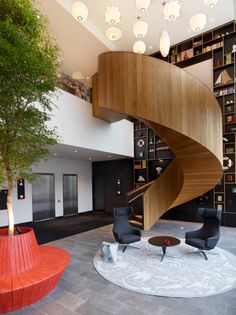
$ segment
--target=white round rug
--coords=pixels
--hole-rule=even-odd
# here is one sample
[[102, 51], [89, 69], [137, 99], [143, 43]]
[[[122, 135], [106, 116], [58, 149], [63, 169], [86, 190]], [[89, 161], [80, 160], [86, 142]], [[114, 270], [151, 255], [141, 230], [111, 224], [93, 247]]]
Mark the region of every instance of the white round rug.
[[169, 247], [164, 259], [161, 263], [162, 249], [148, 243], [148, 238], [142, 238], [140, 242], [133, 243], [134, 246], [139, 248], [128, 247], [123, 254], [121, 248], [118, 252], [118, 256], [116, 264], [104, 261], [100, 251], [97, 252], [94, 258], [94, 265], [98, 273], [103, 277], [113, 283], [124, 288], [145, 294], [173, 297], [183, 297], [188, 298], [209, 296], [221, 293], [236, 288], [236, 256], [223, 249], [216, 247], [214, 250], [207, 252], [208, 260], [206, 260], [200, 252], [193, 253], [196, 249], [187, 245], [181, 239], [181, 244], [175, 247]]

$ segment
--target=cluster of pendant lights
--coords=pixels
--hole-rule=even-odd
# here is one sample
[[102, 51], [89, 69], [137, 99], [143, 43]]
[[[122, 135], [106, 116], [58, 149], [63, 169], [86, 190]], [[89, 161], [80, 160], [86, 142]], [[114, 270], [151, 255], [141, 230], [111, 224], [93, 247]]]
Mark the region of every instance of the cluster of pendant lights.
[[[141, 19], [141, 14], [148, 9], [150, 5], [150, 0], [136, 0], [136, 5], [141, 13], [137, 18], [132, 27], [133, 33], [138, 39], [133, 46], [133, 51], [136, 53], [143, 54], [146, 49], [146, 45], [142, 40], [146, 35], [148, 31], [148, 24]], [[116, 26], [120, 21], [120, 16], [121, 16], [119, 8], [116, 6], [108, 6], [105, 11], [105, 20], [109, 25], [105, 32], [107, 38], [112, 41], [116, 41], [122, 37], [122, 31]], [[161, 3], [164, 5], [163, 12], [164, 18], [169, 21], [175, 21], [180, 15], [180, 6], [177, 0], [173, 0]], [[85, 4], [81, 1], [74, 1], [72, 8], [72, 14], [74, 18], [80, 22], [85, 21], [88, 17], [88, 10]], [[206, 15], [202, 13], [198, 13], [191, 18], [189, 24], [191, 29], [195, 32], [201, 31], [205, 26], [207, 20]], [[168, 33], [164, 30], [161, 35], [160, 40], [160, 49], [162, 56], [166, 57], [168, 55], [170, 46], [170, 39]], [[216, 4], [218, 0], [203, 0], [204, 4], [209, 8], [213, 8]], [[184, 2], [186, 0], [180, 0], [180, 2]]]

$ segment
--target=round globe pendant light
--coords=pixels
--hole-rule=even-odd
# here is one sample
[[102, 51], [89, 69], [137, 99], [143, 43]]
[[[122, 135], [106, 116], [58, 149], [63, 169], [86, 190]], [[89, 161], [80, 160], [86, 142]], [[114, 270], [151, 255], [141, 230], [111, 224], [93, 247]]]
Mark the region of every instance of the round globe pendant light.
[[169, 21], [173, 21], [178, 17], [180, 16], [180, 6], [177, 1], [171, 1], [166, 3], [163, 10], [164, 16], [164, 18], [168, 20]]
[[170, 39], [168, 34], [167, 31], [163, 31], [161, 34], [160, 39], [160, 51], [162, 56], [165, 57], [168, 55], [170, 47]]
[[105, 32], [106, 37], [110, 40], [114, 41], [119, 40], [122, 36], [122, 31], [117, 27], [112, 26], [108, 28]]
[[143, 54], [145, 51], [146, 50], [146, 46], [144, 42], [142, 41], [136, 41], [133, 46], [133, 51], [134, 53]]
[[150, 4], [150, 0], [136, 0], [136, 5], [139, 10], [143, 11], [147, 10]]
[[105, 13], [105, 22], [106, 22], [112, 25], [118, 24], [120, 21], [120, 11], [118, 7], [114, 6], [109, 6], [111, 7], [107, 7]]
[[207, 19], [205, 14], [201, 13], [197, 13], [199, 14], [194, 15], [190, 20], [189, 24], [191, 29], [195, 32], [201, 31], [205, 26], [206, 22]]
[[217, 4], [218, 0], [203, 0], [204, 3], [207, 7], [212, 8]]
[[146, 22], [139, 20], [137, 20], [133, 25], [133, 31], [134, 35], [138, 38], [144, 38], [147, 33], [148, 29], [148, 24]]
[[72, 15], [77, 21], [82, 22], [86, 20], [87, 20], [88, 16], [88, 10], [86, 6], [83, 2], [79, 1], [76, 1], [72, 4], [71, 13], [72, 11]]

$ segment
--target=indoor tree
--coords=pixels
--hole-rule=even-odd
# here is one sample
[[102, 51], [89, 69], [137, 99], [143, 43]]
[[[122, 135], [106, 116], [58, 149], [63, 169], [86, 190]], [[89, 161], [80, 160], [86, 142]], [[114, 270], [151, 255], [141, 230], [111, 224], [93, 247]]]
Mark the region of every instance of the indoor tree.
[[31, 169], [31, 166], [49, 155], [48, 146], [57, 143], [57, 137], [55, 129], [49, 129], [47, 123], [50, 119], [50, 113], [53, 105], [51, 100], [52, 95], [56, 90], [59, 67], [57, 46], [47, 33], [47, 21], [33, 5], [32, 1], [28, 0], [1, 0], [0, 3], [0, 180], [1, 184], [7, 185], [8, 192], [7, 199], [7, 205], [9, 225], [9, 234], [14, 235], [14, 222], [12, 205], [13, 187], [17, 180], [24, 178], [30, 181], [34, 175]]

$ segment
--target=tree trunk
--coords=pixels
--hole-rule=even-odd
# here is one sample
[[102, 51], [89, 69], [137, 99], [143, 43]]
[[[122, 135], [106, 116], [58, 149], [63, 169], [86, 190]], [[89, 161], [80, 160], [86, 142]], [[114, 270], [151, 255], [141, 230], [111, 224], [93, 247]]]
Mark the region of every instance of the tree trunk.
[[9, 230], [8, 234], [10, 235], [14, 235], [14, 224], [13, 207], [13, 184], [12, 180], [8, 179], [8, 188], [7, 201], [8, 219], [9, 226]]

